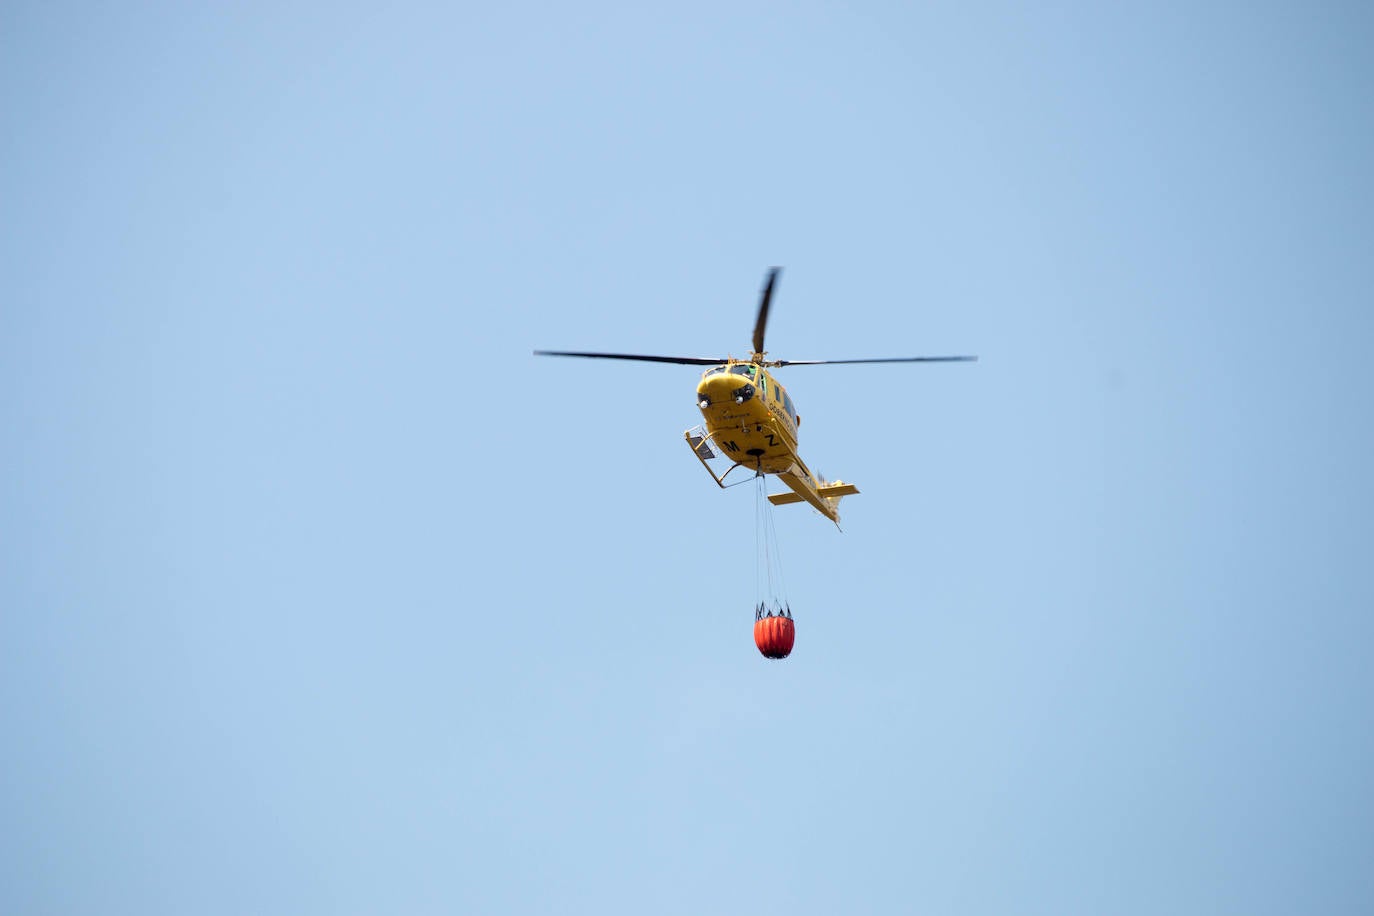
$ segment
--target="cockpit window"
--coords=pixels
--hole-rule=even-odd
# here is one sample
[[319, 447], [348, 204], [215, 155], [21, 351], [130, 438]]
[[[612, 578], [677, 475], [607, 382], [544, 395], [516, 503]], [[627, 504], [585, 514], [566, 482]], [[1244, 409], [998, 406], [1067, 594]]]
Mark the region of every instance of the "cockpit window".
[[745, 375], [752, 378], [755, 373], [754, 365], [736, 365], [729, 370], [733, 374]]
[[706, 371], [703, 375], [703, 377], [707, 377], [719, 374], [725, 371], [725, 366], [717, 366]]

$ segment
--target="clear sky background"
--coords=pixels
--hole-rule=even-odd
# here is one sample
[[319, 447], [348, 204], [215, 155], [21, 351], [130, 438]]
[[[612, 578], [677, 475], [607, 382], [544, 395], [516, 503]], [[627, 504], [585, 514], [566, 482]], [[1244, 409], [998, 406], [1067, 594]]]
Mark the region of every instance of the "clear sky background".
[[[1374, 909], [1374, 522], [1371, 345], [1374, 341], [1374, 18], [1364, 4], [370, 4], [7, 4], [0, 16], [0, 905], [4, 913], [1367, 913]], [[779, 372], [803, 415], [803, 456], [863, 490], [844, 504], [844, 533], [804, 506], [779, 508], [776, 520], [799, 640], [791, 659], [766, 663], [751, 644], [755, 525], [750, 487], [718, 491], [685, 448], [696, 369], [532, 358], [535, 347], [745, 355], [764, 271], [783, 264], [767, 349], [791, 360], [977, 352], [976, 365], [799, 367]]]

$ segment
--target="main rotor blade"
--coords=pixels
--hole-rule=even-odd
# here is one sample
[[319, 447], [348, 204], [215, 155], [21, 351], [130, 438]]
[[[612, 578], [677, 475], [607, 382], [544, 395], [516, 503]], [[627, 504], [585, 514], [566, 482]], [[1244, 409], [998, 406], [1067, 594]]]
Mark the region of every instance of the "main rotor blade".
[[843, 364], [886, 363], [915, 362], [921, 363], [936, 362], [947, 362], [976, 361], [978, 356], [959, 356], [912, 357], [839, 360], [816, 360], [812, 361], [784, 360], [768, 363], [780, 367], [800, 365]]
[[761, 297], [761, 300], [752, 339], [754, 353], [764, 353], [764, 342], [765, 332], [772, 295], [776, 280], [781, 270], [779, 266], [770, 269]]
[[571, 351], [553, 351], [535, 350], [533, 355], [576, 357], [627, 360], [690, 365], [717, 365], [724, 364], [729, 360], [723, 359], [662, 356], [631, 354]]

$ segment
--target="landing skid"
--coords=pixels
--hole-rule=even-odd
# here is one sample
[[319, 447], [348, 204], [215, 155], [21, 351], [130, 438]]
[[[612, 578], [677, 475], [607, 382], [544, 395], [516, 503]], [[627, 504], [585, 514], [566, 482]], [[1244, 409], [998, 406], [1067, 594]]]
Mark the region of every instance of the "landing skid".
[[[746, 465], [726, 458], [712, 447], [714, 440], [714, 434], [708, 433], [704, 426], [699, 425], [686, 431], [684, 437], [693, 453], [719, 487], [726, 488], [745, 483], [759, 475], [757, 470]], [[725, 481], [737, 470], [743, 470], [749, 476], [739, 475], [729, 483]], [[724, 467], [723, 472], [718, 472], [717, 467]]]

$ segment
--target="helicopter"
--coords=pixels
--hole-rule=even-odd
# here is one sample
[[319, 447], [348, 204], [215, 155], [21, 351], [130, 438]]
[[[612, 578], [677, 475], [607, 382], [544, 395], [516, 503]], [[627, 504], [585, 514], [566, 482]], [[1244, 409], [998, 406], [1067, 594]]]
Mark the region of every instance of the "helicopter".
[[[737, 470], [754, 471], [753, 476], [774, 475], [791, 491], [767, 496], [772, 505], [806, 502], [839, 526], [838, 504], [842, 497], [859, 493], [856, 485], [839, 480], [830, 481], [811, 471], [798, 453], [798, 430], [801, 419], [790, 396], [769, 370], [788, 366], [881, 363], [976, 362], [977, 356], [933, 356], [832, 360], [768, 360], [764, 340], [771, 302], [781, 268], [773, 266], [766, 275], [752, 337], [752, 354], [749, 359], [684, 357], [600, 352], [535, 350], [533, 355], [606, 359], [707, 366], [696, 387], [695, 402], [705, 422], [684, 432], [684, 439], [719, 487], [725, 488], [730, 474]], [[711, 462], [722, 457], [729, 466], [719, 474]]]

